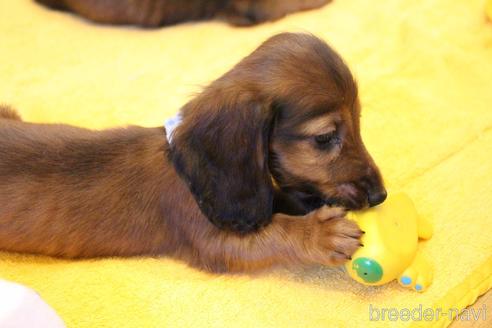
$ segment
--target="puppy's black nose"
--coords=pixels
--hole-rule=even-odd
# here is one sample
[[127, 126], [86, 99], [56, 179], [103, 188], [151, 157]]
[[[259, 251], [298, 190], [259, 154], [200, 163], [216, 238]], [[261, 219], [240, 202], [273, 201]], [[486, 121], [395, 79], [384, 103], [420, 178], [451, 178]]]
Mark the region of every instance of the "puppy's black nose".
[[368, 202], [370, 207], [372, 207], [380, 204], [384, 202], [387, 197], [387, 193], [386, 190], [383, 189], [383, 190], [374, 191], [369, 193], [368, 196]]

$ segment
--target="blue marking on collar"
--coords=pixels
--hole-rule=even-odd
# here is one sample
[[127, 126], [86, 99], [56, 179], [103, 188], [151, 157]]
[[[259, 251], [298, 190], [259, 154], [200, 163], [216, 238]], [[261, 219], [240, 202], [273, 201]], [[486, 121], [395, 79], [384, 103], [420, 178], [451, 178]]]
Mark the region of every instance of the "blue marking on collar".
[[176, 127], [177, 127], [181, 124], [182, 120], [182, 115], [180, 112], [176, 115], [168, 119], [164, 122], [164, 126], [166, 131], [166, 135], [169, 145], [172, 141], [173, 137], [173, 133]]

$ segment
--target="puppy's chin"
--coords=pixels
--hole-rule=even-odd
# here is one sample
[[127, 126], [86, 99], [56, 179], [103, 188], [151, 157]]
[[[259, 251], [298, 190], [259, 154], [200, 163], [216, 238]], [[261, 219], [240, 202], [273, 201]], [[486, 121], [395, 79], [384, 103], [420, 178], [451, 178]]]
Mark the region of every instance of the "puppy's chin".
[[348, 210], [360, 210], [368, 207], [367, 197], [362, 197], [358, 198], [354, 197], [323, 197], [312, 195], [311, 196], [307, 196], [300, 199], [306, 211], [309, 212], [319, 208], [325, 205], [332, 207], [340, 207], [344, 208]]
[[338, 207], [342, 207], [348, 210], [359, 210], [367, 208], [368, 206], [367, 198], [363, 199], [359, 199], [351, 197], [343, 198], [336, 198], [330, 197], [332, 198], [327, 198], [325, 201], [327, 205], [332, 206]]
[[325, 200], [316, 193], [307, 192], [295, 190], [289, 189], [291, 190], [282, 190], [282, 205], [280, 209], [283, 213], [293, 215], [303, 215], [308, 213], [321, 207], [326, 204]]
[[310, 212], [319, 208], [326, 204], [326, 203], [322, 198], [315, 196], [310, 196], [302, 199], [301, 200], [306, 212]]
[[[361, 191], [342, 196], [338, 195], [334, 196], [328, 195], [324, 195], [320, 192], [314, 190], [304, 191], [290, 189], [290, 190], [282, 190], [283, 198], [282, 196], [284, 206], [280, 209], [283, 213], [294, 215], [301, 215], [306, 214], [323, 206], [326, 205], [333, 207], [341, 207], [350, 210], [360, 210], [368, 207], [368, 203], [366, 193]], [[285, 206], [286, 202], [290, 206]]]

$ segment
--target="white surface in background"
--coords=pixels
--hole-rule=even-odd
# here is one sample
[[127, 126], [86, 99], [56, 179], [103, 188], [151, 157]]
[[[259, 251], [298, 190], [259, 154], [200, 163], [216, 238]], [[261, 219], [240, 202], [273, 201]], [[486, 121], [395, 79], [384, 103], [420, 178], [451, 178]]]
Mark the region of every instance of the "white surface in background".
[[65, 327], [63, 322], [52, 308], [42, 300], [40, 296], [34, 290], [18, 284], [0, 280], [0, 327], [5, 328], [57, 328]]

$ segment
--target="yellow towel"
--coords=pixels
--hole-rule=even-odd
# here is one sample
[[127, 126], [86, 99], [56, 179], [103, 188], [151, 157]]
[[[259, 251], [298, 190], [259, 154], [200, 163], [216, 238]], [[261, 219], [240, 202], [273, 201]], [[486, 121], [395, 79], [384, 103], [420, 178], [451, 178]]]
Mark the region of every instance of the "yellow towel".
[[[363, 107], [362, 127], [367, 146], [380, 166], [390, 189], [409, 192], [423, 215], [428, 216], [435, 226], [435, 236], [420, 248], [434, 262], [435, 282], [426, 293], [420, 294], [401, 288], [395, 283], [375, 288], [362, 286], [350, 280], [341, 269], [316, 267], [289, 271], [281, 270], [254, 276], [224, 276], [201, 273], [171, 259], [108, 259], [88, 261], [67, 261], [31, 256], [0, 254], [0, 277], [25, 284], [37, 290], [71, 327], [364, 327], [382, 309], [463, 308], [492, 286], [492, 24], [485, 19], [483, 0], [389, 0], [385, 1], [337, 0], [320, 10], [292, 15], [278, 22], [251, 28], [234, 28], [219, 22], [194, 23], [153, 30], [98, 26], [68, 14], [47, 10], [28, 0], [0, 0], [0, 101], [18, 107], [25, 120], [40, 122], [61, 122], [96, 128], [128, 124], [157, 126], [174, 113], [199, 87], [215, 79], [268, 37], [281, 31], [309, 31], [330, 42], [348, 62], [358, 79]], [[417, 325], [446, 326], [450, 320], [446, 315], [432, 321], [405, 321], [401, 318], [393, 324], [398, 327]], [[390, 323], [380, 317], [374, 326], [384, 326]]]

